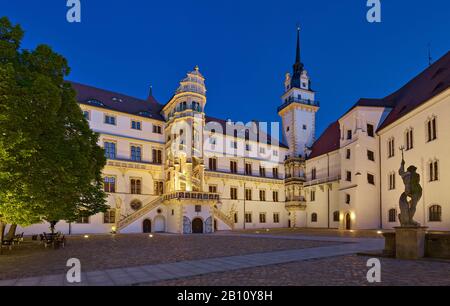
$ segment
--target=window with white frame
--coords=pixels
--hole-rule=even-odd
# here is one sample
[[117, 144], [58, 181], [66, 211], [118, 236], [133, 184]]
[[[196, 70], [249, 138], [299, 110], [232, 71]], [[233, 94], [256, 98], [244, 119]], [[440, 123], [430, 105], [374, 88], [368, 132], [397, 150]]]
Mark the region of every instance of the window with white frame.
[[105, 115], [104, 118], [104, 123], [107, 124], [112, 125], [116, 125], [116, 117], [111, 115]]
[[252, 223], [252, 213], [250, 212], [246, 212], [245, 215], [245, 223]]
[[396, 209], [392, 208], [394, 209], [390, 209], [388, 213], [388, 222], [392, 223], [395, 222], [396, 222], [397, 214]]
[[142, 147], [138, 145], [131, 145], [130, 148], [130, 152], [131, 160], [134, 161], [141, 161], [142, 159]]
[[280, 214], [278, 213], [273, 213], [273, 223], [279, 223], [280, 221]]
[[315, 190], [311, 190], [310, 193], [310, 201], [313, 202], [316, 200], [316, 192]]
[[413, 149], [414, 145], [414, 141], [413, 130], [411, 127], [410, 129], [406, 130], [405, 135], [405, 148], [406, 150], [410, 150]]
[[104, 218], [103, 223], [108, 224], [112, 224], [116, 222], [115, 219], [115, 210], [111, 209], [109, 210], [107, 210], [104, 214]]
[[393, 172], [389, 173], [388, 178], [388, 182], [389, 190], [394, 190], [396, 187], [396, 174], [393, 170]]
[[430, 162], [429, 162], [428, 166], [429, 170], [429, 182], [438, 181], [439, 177], [439, 164], [437, 160], [435, 160]]
[[388, 141], [388, 158], [391, 158], [395, 156], [395, 142], [394, 138], [390, 138]]
[[437, 136], [436, 123], [436, 117], [433, 117], [427, 121], [426, 127], [427, 129], [427, 141], [430, 142], [434, 140], [436, 140]]
[[262, 223], [266, 223], [266, 213], [260, 213], [259, 216], [259, 222]]
[[138, 130], [142, 130], [142, 122], [140, 121], [135, 120], [131, 120], [131, 129]]

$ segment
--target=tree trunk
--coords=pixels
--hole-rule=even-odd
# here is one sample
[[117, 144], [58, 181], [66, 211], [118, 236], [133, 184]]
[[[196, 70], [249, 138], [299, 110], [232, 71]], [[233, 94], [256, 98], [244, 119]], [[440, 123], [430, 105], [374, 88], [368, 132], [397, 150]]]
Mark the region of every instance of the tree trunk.
[[4, 231], [6, 226], [6, 224], [1, 221], [0, 222], [0, 255], [2, 252], [2, 248], [4, 235]]
[[9, 229], [8, 233], [6, 237], [7, 240], [15, 238], [14, 237], [16, 232], [17, 226], [17, 224], [12, 224]]
[[50, 224], [50, 229], [52, 234], [56, 233], [55, 232], [55, 227], [58, 222], [59, 221], [51, 221], [49, 222]]

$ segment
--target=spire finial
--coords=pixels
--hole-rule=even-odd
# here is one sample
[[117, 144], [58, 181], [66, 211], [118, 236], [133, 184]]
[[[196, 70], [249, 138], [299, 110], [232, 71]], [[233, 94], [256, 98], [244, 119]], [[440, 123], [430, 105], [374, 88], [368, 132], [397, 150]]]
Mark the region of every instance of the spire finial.
[[196, 70], [194, 71], [199, 71], [199, 66], [197, 64], [194, 69]]
[[149, 92], [149, 97], [152, 97], [153, 95], [153, 89], [152, 85], [150, 85]]
[[430, 67], [432, 64], [431, 48], [431, 43], [428, 43], [428, 63]]
[[297, 24], [297, 38], [296, 55], [296, 63], [300, 63], [300, 31], [301, 29], [299, 24]]

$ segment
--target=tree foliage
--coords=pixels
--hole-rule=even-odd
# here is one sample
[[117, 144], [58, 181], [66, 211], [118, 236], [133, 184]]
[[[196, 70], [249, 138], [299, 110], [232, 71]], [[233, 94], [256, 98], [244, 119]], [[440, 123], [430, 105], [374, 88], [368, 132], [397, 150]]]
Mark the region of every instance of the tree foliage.
[[38, 45], [35, 50], [20, 50], [20, 44], [24, 34], [20, 26], [13, 26], [7, 18], [3, 17], [0, 21], [0, 219], [5, 222], [27, 225], [43, 221], [75, 220], [82, 214], [90, 215], [107, 210], [105, 195], [102, 189], [101, 171], [106, 162], [102, 148], [97, 145], [98, 135], [91, 131], [76, 101], [76, 93], [64, 79], [69, 74], [70, 70], [66, 59], [52, 50], [48, 45]]

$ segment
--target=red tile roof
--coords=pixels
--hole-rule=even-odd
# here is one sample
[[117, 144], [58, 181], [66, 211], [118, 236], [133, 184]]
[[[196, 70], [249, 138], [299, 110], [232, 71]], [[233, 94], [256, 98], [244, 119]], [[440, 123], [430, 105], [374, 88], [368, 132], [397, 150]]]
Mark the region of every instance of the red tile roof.
[[336, 121], [328, 126], [328, 127], [317, 140], [312, 146], [312, 150], [308, 158], [309, 159], [334, 151], [340, 148], [340, 126], [338, 121]]
[[392, 110], [378, 129], [379, 131], [391, 124], [432, 98], [450, 87], [450, 50], [449, 52], [401, 88], [397, 91], [383, 99], [388, 104], [394, 105], [393, 111]]

